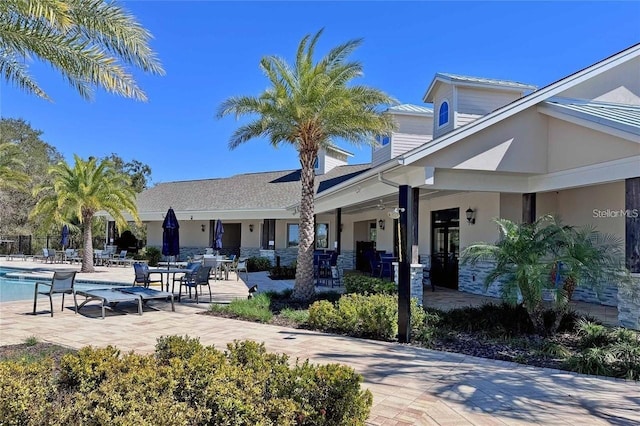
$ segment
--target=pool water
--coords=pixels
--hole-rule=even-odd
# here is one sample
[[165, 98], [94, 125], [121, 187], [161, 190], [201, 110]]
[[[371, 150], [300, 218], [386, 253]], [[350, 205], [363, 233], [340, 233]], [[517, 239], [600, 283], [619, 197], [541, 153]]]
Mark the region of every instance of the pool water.
[[[6, 302], [24, 300], [33, 300], [36, 281], [45, 283], [50, 282], [50, 278], [45, 277], [36, 279], [24, 278], [16, 278], [8, 277], [4, 274], [10, 273], [31, 272], [27, 270], [11, 269], [0, 268], [0, 302]], [[83, 290], [101, 288], [108, 288], [117, 287], [114, 285], [104, 284], [84, 283], [76, 281], [75, 286], [76, 290]], [[121, 287], [123, 285], [117, 285]]]

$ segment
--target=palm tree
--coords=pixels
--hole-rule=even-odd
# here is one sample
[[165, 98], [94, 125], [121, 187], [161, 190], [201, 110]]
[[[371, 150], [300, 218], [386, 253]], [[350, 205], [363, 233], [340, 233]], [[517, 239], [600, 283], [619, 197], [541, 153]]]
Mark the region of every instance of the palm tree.
[[83, 260], [81, 272], [94, 272], [92, 237], [92, 224], [94, 216], [98, 211], [105, 211], [113, 217], [118, 227], [122, 229], [128, 226], [122, 212], [129, 212], [136, 222], [140, 223], [135, 202], [136, 194], [131, 184], [129, 177], [117, 171], [112, 163], [106, 159], [99, 162], [91, 156], [87, 162], [74, 154], [75, 164], [72, 169], [65, 162], [61, 162], [49, 169], [49, 173], [53, 179], [53, 184], [49, 186], [43, 186], [37, 189], [33, 195], [44, 194], [35, 207], [31, 214], [31, 218], [39, 218], [41, 226], [47, 229], [53, 224], [60, 224], [64, 223], [70, 225], [70, 221], [75, 218], [79, 219], [83, 229]]
[[[598, 289], [603, 283], [615, 281], [622, 283], [627, 281], [628, 272], [624, 267], [620, 240], [606, 234], [601, 234], [591, 227], [577, 227], [563, 226], [556, 217], [545, 215], [530, 224], [518, 224], [506, 219], [496, 219], [501, 236], [497, 243], [475, 243], [466, 248], [462, 253], [463, 264], [484, 261], [493, 262], [494, 266], [485, 279], [485, 289], [499, 280], [503, 283], [502, 292], [503, 299], [513, 304], [521, 299], [537, 333], [542, 334], [555, 331], [568, 308], [568, 304], [575, 285]], [[560, 262], [563, 266], [561, 272], [567, 285], [556, 293], [556, 299], [553, 305], [547, 306], [543, 303], [543, 290], [555, 290], [555, 282], [552, 278], [557, 271], [557, 267]], [[555, 311], [555, 321], [547, 328], [544, 321], [544, 311], [549, 307]]]
[[84, 98], [91, 99], [93, 86], [98, 86], [109, 92], [126, 97], [146, 101], [146, 95], [137, 85], [133, 77], [127, 70], [127, 66], [132, 66], [153, 74], [163, 75], [164, 71], [156, 55], [148, 45], [152, 35], [136, 21], [135, 17], [113, 2], [104, 0], [3, 0], [0, 4], [0, 71], [7, 82], [12, 82], [20, 88], [45, 99], [49, 99], [47, 95], [29, 75], [26, 60], [34, 57], [53, 66]]
[[362, 43], [361, 39], [349, 41], [332, 49], [316, 63], [313, 62], [314, 51], [322, 30], [313, 35], [306, 35], [299, 44], [294, 65], [289, 65], [282, 57], [270, 56], [261, 58], [260, 67], [269, 81], [270, 87], [257, 97], [243, 96], [230, 98], [223, 102], [217, 113], [218, 118], [232, 114], [237, 117], [246, 115], [257, 116], [254, 120], [239, 127], [230, 138], [229, 147], [233, 149], [253, 138], [266, 137], [272, 146], [277, 147], [282, 144], [290, 144], [298, 151], [301, 168], [301, 186], [299, 244], [296, 275], [293, 298], [307, 300], [314, 295], [313, 272], [314, 213], [314, 163], [320, 149], [331, 146], [333, 138], [342, 138], [354, 144], [374, 144], [375, 136], [388, 133], [393, 127], [392, 120], [378, 111], [381, 106], [395, 101], [379, 90], [360, 85], [350, 85], [352, 80], [362, 75], [362, 66], [359, 62], [347, 61], [347, 57]]
[[16, 144], [9, 142], [0, 143], [0, 189], [19, 189], [29, 182], [29, 177], [19, 169], [24, 169], [24, 163], [20, 158], [21, 152], [19, 148]]

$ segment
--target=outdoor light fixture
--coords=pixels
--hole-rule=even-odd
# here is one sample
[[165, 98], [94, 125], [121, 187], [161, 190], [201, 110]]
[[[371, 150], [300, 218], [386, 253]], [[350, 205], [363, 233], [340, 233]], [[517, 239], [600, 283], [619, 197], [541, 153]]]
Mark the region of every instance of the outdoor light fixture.
[[202, 224], [201, 227], [201, 231], [204, 232], [205, 232], [205, 228], [206, 228], [205, 224]]
[[384, 230], [385, 228], [385, 220], [381, 219], [378, 221], [378, 225], [381, 230]]
[[469, 225], [474, 224], [475, 224], [476, 218], [476, 211], [470, 208], [468, 208], [465, 213], [466, 213], [466, 217]]
[[253, 224], [249, 224], [249, 231], [252, 232], [253, 232], [254, 226]]

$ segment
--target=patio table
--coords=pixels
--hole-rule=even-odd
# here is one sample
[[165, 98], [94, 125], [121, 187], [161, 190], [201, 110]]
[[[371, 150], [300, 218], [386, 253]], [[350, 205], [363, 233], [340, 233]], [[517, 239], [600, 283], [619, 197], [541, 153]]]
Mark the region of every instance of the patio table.
[[[169, 274], [173, 274], [173, 278], [172, 283], [175, 281], [176, 274], [183, 273], [181, 274], [192, 272], [188, 269], [184, 268], [149, 268], [148, 271], [150, 273], [161, 273], [161, 289], [164, 282], [163, 278], [163, 274], [167, 274], [166, 287], [166, 291], [169, 292]], [[172, 286], [171, 292], [174, 293], [174, 283]]]

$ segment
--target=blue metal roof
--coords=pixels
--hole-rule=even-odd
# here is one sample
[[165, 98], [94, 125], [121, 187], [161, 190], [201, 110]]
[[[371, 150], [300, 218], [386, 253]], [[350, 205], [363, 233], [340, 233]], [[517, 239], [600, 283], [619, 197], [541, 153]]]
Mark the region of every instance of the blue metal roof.
[[414, 114], [426, 115], [433, 116], [433, 109], [428, 107], [415, 105], [411, 104], [402, 104], [387, 108], [387, 112], [397, 113]]
[[436, 73], [436, 78], [439, 77], [454, 82], [477, 84], [507, 88], [527, 90], [536, 90], [537, 86], [527, 84], [514, 81], [468, 76], [466, 76], [448, 73]]
[[553, 109], [567, 114], [628, 132], [633, 134], [640, 135], [640, 105], [633, 105], [601, 102], [595, 101], [584, 101], [556, 98], [554, 98], [544, 103]]

